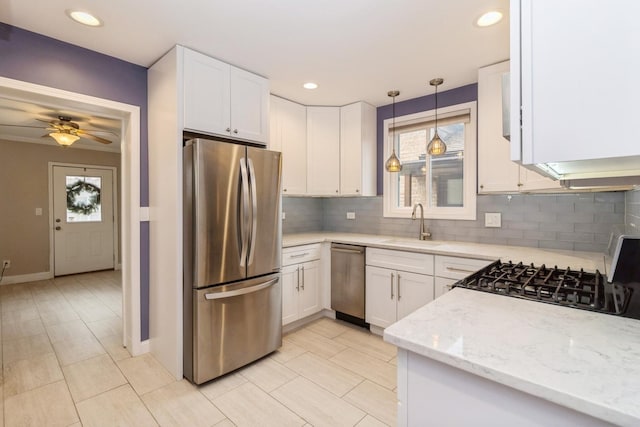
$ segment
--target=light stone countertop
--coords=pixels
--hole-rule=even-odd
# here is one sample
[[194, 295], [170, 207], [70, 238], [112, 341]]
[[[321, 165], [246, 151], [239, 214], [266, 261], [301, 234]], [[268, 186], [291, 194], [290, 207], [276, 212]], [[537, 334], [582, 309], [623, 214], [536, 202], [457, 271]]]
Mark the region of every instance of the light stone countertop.
[[402, 348], [460, 369], [618, 425], [640, 426], [640, 321], [609, 315], [458, 288], [457, 287], [384, 330], [384, 339]]
[[[288, 247], [321, 242], [331, 242], [361, 245], [371, 247], [429, 253], [433, 254], [481, 259], [533, 263], [537, 265], [545, 264], [549, 266], [580, 268], [592, 272], [596, 269], [605, 274], [605, 262], [602, 253], [546, 249], [452, 241], [422, 241], [415, 239], [390, 236], [326, 232], [318, 232], [314, 233], [288, 234], [283, 235], [283, 247]], [[610, 265], [606, 265], [607, 270]]]
[[[619, 425], [640, 426], [640, 321], [614, 316], [459, 288], [454, 289], [384, 330], [384, 339], [402, 348], [513, 388]], [[356, 244], [373, 247], [431, 253], [441, 255], [542, 264], [605, 272], [603, 254], [459, 242], [441, 241], [420, 242], [416, 239], [372, 235], [318, 232], [283, 236], [283, 247], [322, 242], [335, 242]]]

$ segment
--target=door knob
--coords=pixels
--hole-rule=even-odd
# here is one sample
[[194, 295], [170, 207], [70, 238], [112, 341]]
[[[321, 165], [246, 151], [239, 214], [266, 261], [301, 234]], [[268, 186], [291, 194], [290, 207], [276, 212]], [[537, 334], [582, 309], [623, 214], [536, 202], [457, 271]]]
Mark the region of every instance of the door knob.
[[61, 231], [61, 227], [60, 226], [56, 226], [55, 229], [59, 231], [60, 229]]

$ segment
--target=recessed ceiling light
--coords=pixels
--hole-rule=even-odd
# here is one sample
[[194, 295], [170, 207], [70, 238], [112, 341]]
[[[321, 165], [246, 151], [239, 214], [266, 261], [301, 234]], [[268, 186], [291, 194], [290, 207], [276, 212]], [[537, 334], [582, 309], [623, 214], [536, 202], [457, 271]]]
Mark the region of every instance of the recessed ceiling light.
[[502, 12], [496, 11], [489, 11], [482, 15], [477, 19], [476, 24], [481, 27], [485, 27], [493, 25], [497, 23], [502, 20], [503, 16]]
[[309, 90], [315, 89], [319, 86], [315, 83], [311, 82], [306, 82], [308, 83], [304, 83], [303, 86], [306, 89], [311, 89]]
[[102, 26], [101, 20], [90, 13], [85, 11], [75, 10], [67, 10], [66, 12], [69, 17], [75, 21], [82, 24], [89, 26], [95, 27]]

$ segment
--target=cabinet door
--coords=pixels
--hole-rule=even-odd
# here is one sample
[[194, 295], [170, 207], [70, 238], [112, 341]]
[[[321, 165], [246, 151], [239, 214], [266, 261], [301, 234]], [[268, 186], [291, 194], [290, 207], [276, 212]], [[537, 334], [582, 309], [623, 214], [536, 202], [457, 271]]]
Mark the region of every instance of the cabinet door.
[[279, 116], [280, 138], [280, 145], [282, 153], [282, 182], [283, 194], [288, 195], [305, 195], [307, 192], [307, 143], [306, 120], [306, 107], [302, 105], [282, 99], [283, 98], [272, 97], [273, 106], [277, 106]]
[[299, 318], [303, 318], [312, 314], [319, 312], [321, 309], [319, 286], [320, 286], [320, 261], [313, 261], [311, 262], [306, 262], [300, 266], [301, 270], [300, 278], [301, 277], [299, 298]]
[[231, 136], [252, 141], [267, 143], [269, 135], [269, 83], [267, 79], [246, 71], [234, 67], [230, 67], [230, 78], [231, 96], [230, 109], [231, 121]]
[[521, 182], [520, 190], [523, 191], [548, 190], [555, 190], [557, 192], [568, 191], [560, 185], [560, 181], [550, 179], [539, 174], [534, 171], [530, 170], [522, 166], [520, 168], [520, 184]]
[[229, 135], [228, 129], [230, 125], [230, 65], [185, 48], [184, 53], [184, 128], [188, 130], [225, 135]]
[[451, 290], [451, 286], [457, 281], [454, 279], [439, 277], [435, 277], [434, 299], [439, 297], [447, 292]]
[[507, 192], [514, 192], [519, 191], [519, 165], [510, 159], [510, 152], [509, 141], [503, 137], [502, 122], [502, 77], [509, 72], [509, 60], [483, 68], [478, 71], [478, 193]]
[[282, 293], [283, 300], [282, 307], [283, 326], [298, 319], [299, 283], [299, 265], [292, 265], [283, 268], [281, 273]]
[[431, 276], [399, 271], [397, 274], [397, 320], [400, 320], [417, 309], [432, 301], [434, 297], [434, 278]]
[[396, 271], [372, 266], [366, 266], [365, 299], [365, 319], [367, 323], [384, 328], [393, 324], [396, 320], [396, 292], [395, 287]]
[[376, 184], [376, 112], [375, 107], [361, 101], [340, 108], [340, 195], [375, 196], [377, 191]]
[[339, 195], [340, 177], [340, 114], [339, 107], [307, 107], [307, 193], [313, 195]]

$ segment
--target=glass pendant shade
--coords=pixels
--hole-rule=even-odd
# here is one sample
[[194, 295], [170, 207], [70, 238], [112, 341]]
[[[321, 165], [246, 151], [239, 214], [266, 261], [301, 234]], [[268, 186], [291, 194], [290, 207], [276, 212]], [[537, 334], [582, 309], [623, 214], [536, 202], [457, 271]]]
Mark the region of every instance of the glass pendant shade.
[[65, 146], [69, 146], [71, 145], [79, 139], [81, 139], [76, 135], [74, 135], [70, 133], [60, 132], [53, 132], [48, 135], [50, 136], [60, 145]]
[[399, 95], [400, 92], [396, 90], [390, 91], [386, 94], [393, 99], [392, 108], [393, 123], [392, 126], [392, 152], [390, 156], [385, 163], [385, 169], [389, 172], [400, 172], [402, 169], [402, 165], [400, 161], [395, 152], [395, 97]]
[[428, 143], [427, 147], [427, 151], [429, 155], [436, 156], [441, 155], [445, 153], [447, 149], [446, 145], [439, 136], [437, 130], [436, 130], [434, 135], [430, 142]]
[[437, 98], [437, 87], [444, 82], [442, 78], [435, 78], [430, 81], [430, 85], [435, 86], [435, 131], [433, 137], [427, 146], [427, 153], [432, 156], [437, 156], [441, 155], [445, 153], [447, 149], [445, 142], [439, 137], [438, 133], [438, 129], [437, 125], [438, 121], [437, 111], [438, 107]]
[[385, 167], [388, 172], [400, 172], [402, 169], [402, 164], [401, 164], [399, 159], [396, 155], [394, 149], [391, 155], [388, 159], [385, 164]]

